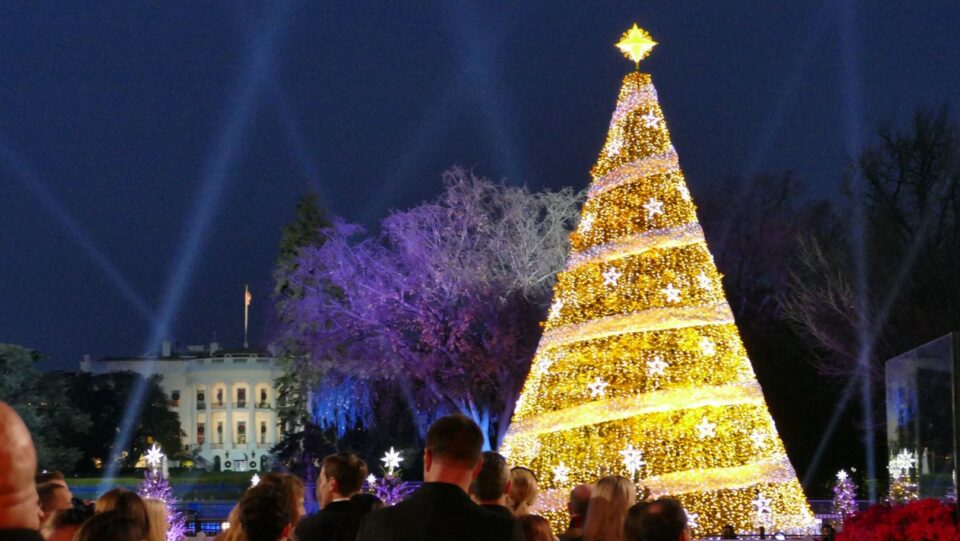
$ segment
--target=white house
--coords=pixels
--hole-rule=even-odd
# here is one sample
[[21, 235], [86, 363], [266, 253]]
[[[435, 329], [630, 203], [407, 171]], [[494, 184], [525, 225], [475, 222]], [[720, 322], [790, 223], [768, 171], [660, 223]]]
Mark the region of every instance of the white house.
[[172, 352], [170, 342], [164, 342], [161, 355], [157, 357], [115, 358], [92, 360], [87, 355], [81, 363], [81, 371], [95, 373], [130, 371], [145, 375], [162, 375], [161, 386], [171, 401], [172, 408], [179, 413], [182, 431], [186, 434], [184, 445], [204, 465], [215, 470], [249, 471], [266, 469], [270, 461], [269, 451], [279, 439], [279, 422], [276, 410], [276, 392], [273, 381], [283, 373], [276, 359], [259, 352], [247, 349], [233, 351], [221, 350], [216, 342], [207, 346], [189, 346], [185, 353]]

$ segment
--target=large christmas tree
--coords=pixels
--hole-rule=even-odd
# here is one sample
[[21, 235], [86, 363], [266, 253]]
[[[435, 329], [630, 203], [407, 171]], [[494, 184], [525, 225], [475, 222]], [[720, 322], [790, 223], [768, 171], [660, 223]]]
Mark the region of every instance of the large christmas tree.
[[[769, 531], [808, 530], [814, 520], [770, 415], [722, 288], [721, 279], [707, 246], [666, 125], [650, 75], [634, 71], [625, 77], [604, 146], [591, 174], [593, 178], [577, 231], [571, 235], [571, 252], [565, 270], [559, 275], [543, 336], [502, 449], [514, 464], [531, 466], [545, 489], [539, 509], [557, 525], [563, 523], [568, 492], [573, 486], [615, 473], [631, 477], [658, 495], [671, 495], [683, 502], [696, 535], [717, 534], [726, 523], [744, 532], [763, 526]], [[617, 46], [638, 63], [655, 44], [636, 24]]]

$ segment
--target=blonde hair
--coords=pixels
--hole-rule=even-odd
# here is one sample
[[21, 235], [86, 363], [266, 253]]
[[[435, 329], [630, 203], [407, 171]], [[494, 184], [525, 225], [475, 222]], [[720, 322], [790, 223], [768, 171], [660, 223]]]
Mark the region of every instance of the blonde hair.
[[146, 507], [149, 521], [149, 525], [145, 541], [166, 541], [169, 525], [166, 505], [163, 500], [148, 497], [143, 499]]
[[515, 516], [519, 517], [530, 514], [530, 508], [535, 502], [539, 491], [537, 479], [529, 469], [522, 467], [516, 467], [511, 470], [510, 475], [511, 486], [507, 499], [507, 507], [512, 511]]
[[592, 494], [584, 526], [583, 535], [583, 541], [624, 541], [624, 523], [629, 509], [636, 499], [636, 487], [631, 481], [621, 476], [608, 476], [599, 480], [595, 486]]

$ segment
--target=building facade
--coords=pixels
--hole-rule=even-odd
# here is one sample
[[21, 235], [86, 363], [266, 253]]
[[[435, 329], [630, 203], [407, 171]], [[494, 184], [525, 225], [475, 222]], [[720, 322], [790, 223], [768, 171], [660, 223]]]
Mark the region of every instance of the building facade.
[[81, 364], [81, 371], [96, 373], [130, 371], [146, 376], [157, 374], [162, 376], [161, 385], [170, 400], [172, 409], [179, 414], [182, 431], [185, 435], [184, 446], [201, 466], [216, 471], [257, 471], [269, 468], [270, 450], [280, 439], [280, 429], [276, 409], [276, 390], [273, 382], [283, 373], [276, 359], [261, 352], [250, 350], [221, 350], [216, 342], [206, 346], [189, 346], [186, 352], [172, 352], [169, 342], [165, 342], [160, 357], [110, 358], [99, 360], [84, 359]]

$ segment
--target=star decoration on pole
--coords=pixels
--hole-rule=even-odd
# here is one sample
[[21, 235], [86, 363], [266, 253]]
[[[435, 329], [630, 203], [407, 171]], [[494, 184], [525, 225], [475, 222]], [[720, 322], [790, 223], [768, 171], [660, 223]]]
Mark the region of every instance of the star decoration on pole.
[[645, 114], [641, 117], [644, 123], [645, 127], [650, 128], [656, 128], [659, 119], [653, 110]]
[[661, 290], [665, 294], [667, 302], [671, 303], [675, 303], [680, 302], [681, 299], [680, 294], [681, 290], [677, 288], [671, 282], [667, 287]]
[[611, 266], [611, 267], [604, 271], [602, 275], [603, 277], [603, 282], [604, 286], [616, 286], [619, 280], [622, 275], [621, 271], [615, 267]]
[[569, 479], [570, 469], [566, 466], [564, 462], [560, 462], [558, 465], [553, 467], [552, 470], [554, 479], [558, 484], [562, 484], [567, 483]]
[[258, 485], [261, 480], [260, 476], [256, 473], [254, 473], [251, 478], [250, 483], [251, 481], [251, 487], [254, 487]]
[[715, 343], [705, 336], [700, 339], [699, 345], [701, 352], [704, 356], [711, 357], [716, 355], [716, 347]]
[[595, 380], [588, 385], [590, 392], [591, 398], [603, 397], [605, 393], [608, 383], [604, 381], [598, 376]]
[[755, 448], [760, 449], [764, 448], [766, 445], [766, 435], [762, 432], [758, 430], [755, 430], [751, 433], [750, 438]]
[[623, 450], [619, 452], [623, 458], [623, 463], [630, 475], [631, 480], [638, 471], [647, 464], [642, 457], [642, 451], [637, 448], [636, 450], [632, 444], [629, 445]]
[[381, 461], [388, 472], [392, 472], [399, 467], [400, 463], [403, 459], [398, 451], [396, 451], [392, 446], [385, 454], [381, 459]]
[[703, 417], [700, 422], [695, 428], [697, 432], [700, 439], [704, 439], [715, 436], [716, 423], [711, 422], [705, 417]]
[[654, 216], [663, 214], [663, 203], [655, 198], [650, 198], [643, 206], [647, 213], [647, 220], [653, 220]]
[[661, 376], [665, 375], [665, 371], [669, 366], [669, 364], [663, 360], [662, 356], [658, 355], [647, 361], [646, 366], [648, 376], [652, 377], [655, 376]]
[[846, 470], [840, 470], [836, 475], [837, 480], [842, 482], [848, 479], [848, 474], [844, 471]]
[[164, 456], [158, 444], [154, 443], [148, 450], [145, 455], [145, 460], [148, 466], [152, 469], [157, 469], [161, 466]]
[[366, 480], [369, 486], [371, 487], [375, 486], [377, 481], [377, 477], [373, 474], [372, 473], [367, 476]]
[[632, 27], [621, 36], [621, 40], [616, 45], [626, 57], [634, 61], [637, 69], [641, 60], [648, 56], [653, 47], [657, 44], [645, 30], [640, 29], [635, 22]]
[[595, 215], [591, 212], [587, 212], [589, 213], [584, 214], [581, 220], [580, 224], [582, 232], [586, 232], [592, 229], [595, 219]]

